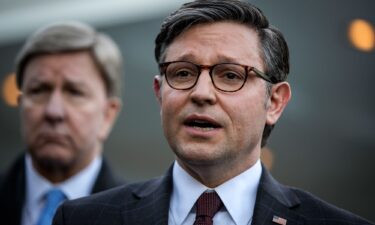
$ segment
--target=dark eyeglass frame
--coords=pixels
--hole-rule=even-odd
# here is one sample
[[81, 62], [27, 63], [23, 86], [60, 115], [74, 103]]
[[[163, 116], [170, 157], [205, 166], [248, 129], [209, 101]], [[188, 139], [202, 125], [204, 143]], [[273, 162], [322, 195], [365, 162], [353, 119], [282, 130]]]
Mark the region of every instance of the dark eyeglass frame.
[[[201, 74], [203, 69], [209, 70], [209, 73], [212, 83], [216, 89], [226, 92], [235, 92], [240, 90], [245, 84], [247, 80], [249, 73], [249, 72], [253, 71], [258, 77], [270, 83], [275, 84], [279, 82], [275, 77], [270, 77], [264, 73], [252, 66], [244, 65], [236, 63], [220, 63], [212, 65], [204, 65], [196, 64], [192, 62], [188, 61], [172, 61], [168, 62], [164, 62], [159, 64], [159, 70], [161, 74], [165, 76], [167, 82], [170, 87], [177, 90], [187, 90], [193, 88], [197, 83]], [[220, 65], [224, 65], [222, 64], [227, 64], [241, 66], [245, 71], [245, 78], [242, 85], [237, 89], [235, 90], [229, 90], [231, 91], [221, 89], [216, 86], [212, 76], [212, 72], [216, 66]], [[189, 63], [193, 65], [197, 68], [198, 72], [197, 78], [196, 79], [194, 83], [189, 87], [185, 88], [177, 88], [170, 84], [168, 80], [168, 76], [166, 76], [166, 72], [169, 65], [175, 63], [180, 63], [178, 62], [185, 63]]]

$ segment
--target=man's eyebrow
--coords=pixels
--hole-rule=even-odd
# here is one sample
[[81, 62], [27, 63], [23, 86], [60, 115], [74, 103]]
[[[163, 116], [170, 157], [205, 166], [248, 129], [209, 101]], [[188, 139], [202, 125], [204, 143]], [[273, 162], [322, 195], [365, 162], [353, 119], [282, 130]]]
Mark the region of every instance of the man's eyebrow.
[[67, 80], [65, 83], [65, 85], [69, 86], [80, 87], [86, 88], [88, 86], [87, 83], [81, 80]]
[[[218, 56], [216, 56], [216, 61], [219, 63], [225, 63], [223, 62], [232, 63], [241, 63], [240, 60], [233, 57], [226, 56], [220, 55]], [[196, 64], [198, 60], [197, 58], [194, 54], [190, 53], [189, 53], [178, 56], [175, 60], [174, 58], [173, 61], [187, 61], [196, 62]]]
[[185, 54], [183, 54], [172, 60], [173, 61], [195, 61], [196, 57], [193, 55], [195, 54], [189, 53]]
[[44, 83], [48, 83], [50, 82], [46, 79], [44, 79], [38, 76], [34, 77], [33, 77], [28, 80], [27, 83], [24, 81], [23, 80], [24, 84], [31, 85], [35, 85]]
[[218, 57], [217, 55], [218, 62], [222, 62], [233, 63], [241, 63], [240, 59], [232, 57], [220, 55]]

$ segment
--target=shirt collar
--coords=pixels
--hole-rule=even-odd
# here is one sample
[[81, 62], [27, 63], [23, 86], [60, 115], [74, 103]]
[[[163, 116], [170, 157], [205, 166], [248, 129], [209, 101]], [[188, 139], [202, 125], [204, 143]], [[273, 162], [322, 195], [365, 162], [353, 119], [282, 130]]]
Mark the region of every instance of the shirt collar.
[[[250, 219], [251, 219], [255, 204], [257, 190], [259, 183], [262, 171], [260, 160], [258, 160], [253, 166], [235, 177], [222, 184], [214, 189], [217, 192], [231, 217], [232, 217], [236, 224], [247, 224]], [[212, 190], [201, 183], [192, 177], [175, 161], [173, 168], [173, 190], [170, 202], [170, 208], [171, 212], [174, 217], [176, 224], [180, 224], [185, 220], [192, 209], [196, 201], [203, 192], [207, 190]], [[236, 191], [233, 191], [234, 187]]]
[[261, 164], [259, 159], [253, 166], [240, 174], [217, 187], [215, 189], [221, 199], [227, 210], [233, 219], [237, 224], [248, 224], [248, 221], [252, 218], [255, 204], [257, 191], [261, 177], [262, 169]]
[[82, 170], [77, 174], [65, 181], [61, 183], [55, 185], [50, 182], [36, 171], [32, 164], [31, 156], [28, 154], [26, 154], [25, 162], [26, 166], [26, 204], [37, 204], [37, 202], [41, 200], [45, 193], [54, 187], [59, 188], [63, 191], [67, 198], [68, 199], [73, 199], [89, 195], [92, 189], [101, 167], [102, 161], [102, 157], [100, 156], [96, 157], [87, 167]]
[[208, 188], [202, 184], [188, 174], [185, 170], [181, 168], [181, 167], [176, 160], [173, 167], [173, 190], [170, 205], [171, 212], [174, 217], [176, 224], [180, 224], [184, 221], [194, 205], [199, 196]]

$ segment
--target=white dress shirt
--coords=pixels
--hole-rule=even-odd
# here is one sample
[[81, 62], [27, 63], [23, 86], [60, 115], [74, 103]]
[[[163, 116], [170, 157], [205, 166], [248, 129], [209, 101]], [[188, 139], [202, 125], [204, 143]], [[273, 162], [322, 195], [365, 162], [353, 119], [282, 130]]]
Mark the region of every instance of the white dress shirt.
[[210, 191], [215, 190], [220, 197], [224, 205], [220, 211], [216, 213], [213, 219], [215, 225], [249, 225], [251, 224], [256, 198], [257, 191], [262, 171], [260, 160], [258, 160], [252, 167], [217, 187], [213, 189], [208, 188], [192, 177], [175, 161], [173, 168], [173, 191], [171, 196], [168, 223], [170, 225], [192, 225], [195, 220], [195, 209], [194, 205], [196, 201], [202, 193], [208, 190]]
[[35, 169], [32, 164], [31, 157], [27, 154], [25, 158], [26, 168], [26, 190], [25, 203], [23, 208], [22, 221], [22, 225], [35, 225], [43, 208], [45, 204], [45, 199], [43, 198], [48, 191], [53, 187], [61, 189], [64, 193], [68, 199], [74, 199], [86, 196], [90, 194], [95, 182], [101, 167], [102, 162], [102, 158], [100, 156], [95, 158], [89, 165], [80, 172], [67, 180], [61, 183], [57, 184], [53, 184], [40, 175]]

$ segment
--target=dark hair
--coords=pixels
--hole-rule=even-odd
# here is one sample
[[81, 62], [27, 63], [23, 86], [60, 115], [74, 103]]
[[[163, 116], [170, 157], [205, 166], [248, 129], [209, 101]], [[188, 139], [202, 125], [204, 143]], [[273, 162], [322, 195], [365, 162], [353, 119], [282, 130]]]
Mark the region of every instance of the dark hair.
[[76, 21], [61, 21], [49, 24], [35, 31], [26, 41], [22, 48], [19, 52], [15, 62], [17, 78], [17, 84], [20, 89], [22, 88], [24, 70], [31, 58], [41, 54], [49, 54], [76, 51], [88, 51], [101, 72], [106, 87], [107, 95], [110, 97], [121, 97], [122, 71], [122, 55], [116, 43], [107, 35], [103, 33], [97, 32], [94, 28], [87, 24]]
[[[279, 82], [286, 80], [289, 70], [289, 52], [287, 44], [281, 32], [276, 28], [270, 25], [267, 19], [260, 9], [249, 3], [236, 0], [197, 0], [192, 2], [184, 4], [181, 8], [169, 15], [162, 24], [161, 29], [155, 40], [155, 56], [158, 63], [162, 63], [165, 57], [165, 52], [167, 48], [173, 41], [177, 37], [184, 31], [198, 24], [210, 23], [222, 21], [232, 21], [240, 23], [250, 27], [256, 31], [259, 37], [260, 43], [262, 50], [262, 58], [265, 64], [265, 73]], [[265, 146], [268, 138], [274, 126], [266, 124], [264, 129], [261, 146]], [[267, 88], [269, 95], [272, 84], [268, 83]]]

